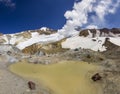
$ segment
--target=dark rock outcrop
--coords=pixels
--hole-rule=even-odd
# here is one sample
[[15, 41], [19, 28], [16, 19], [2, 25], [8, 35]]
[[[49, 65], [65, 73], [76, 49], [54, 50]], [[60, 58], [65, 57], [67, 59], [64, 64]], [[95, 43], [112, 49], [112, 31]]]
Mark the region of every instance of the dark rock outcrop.
[[105, 49], [108, 49], [104, 52], [102, 52], [107, 58], [118, 59], [120, 56], [120, 46], [118, 46], [114, 44], [112, 42], [111, 43], [109, 38], [108, 38], [106, 38], [105, 43], [102, 45], [108, 48]]
[[61, 43], [66, 39], [62, 39], [62, 40], [56, 42], [44, 44], [37, 44], [37, 43], [27, 47], [21, 51], [24, 53], [34, 55], [32, 54], [40, 55], [53, 54], [60, 52], [63, 52], [69, 49], [66, 49], [62, 48]]
[[116, 28], [112, 28], [111, 31], [113, 34], [120, 34], [120, 29]]
[[105, 28], [101, 29], [99, 29], [100, 31], [100, 36], [104, 35], [104, 37], [106, 33], [108, 35], [110, 31], [109, 29]]
[[89, 34], [88, 30], [82, 30], [79, 34], [79, 36], [82, 36], [87, 37]]
[[[118, 28], [113, 28], [111, 29], [105, 28], [101, 29], [87, 29], [80, 31], [79, 36], [82, 36], [87, 37], [89, 34], [89, 30], [92, 35], [92, 37], [97, 37], [95, 36], [104, 37], [113, 37], [118, 34], [119, 37], [120, 35], [120, 29]], [[97, 35], [97, 32], [99, 32], [99, 35]]]

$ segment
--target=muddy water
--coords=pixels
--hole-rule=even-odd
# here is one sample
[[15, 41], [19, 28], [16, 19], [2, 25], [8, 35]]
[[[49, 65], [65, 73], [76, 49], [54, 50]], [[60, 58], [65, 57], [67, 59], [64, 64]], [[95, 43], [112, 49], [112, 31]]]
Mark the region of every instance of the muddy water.
[[72, 62], [63, 62], [55, 64], [47, 65], [38, 65], [26, 63], [17, 63], [10, 66], [10, 70], [15, 73], [23, 77], [27, 77], [31, 78], [36, 79], [41, 83], [48, 87], [53, 91], [54, 91], [54, 94], [102, 94], [101, 84], [98, 82], [93, 82], [90, 78], [91, 75], [99, 70], [100, 67], [95, 65], [90, 64], [83, 62], [76, 62], [70, 61]]

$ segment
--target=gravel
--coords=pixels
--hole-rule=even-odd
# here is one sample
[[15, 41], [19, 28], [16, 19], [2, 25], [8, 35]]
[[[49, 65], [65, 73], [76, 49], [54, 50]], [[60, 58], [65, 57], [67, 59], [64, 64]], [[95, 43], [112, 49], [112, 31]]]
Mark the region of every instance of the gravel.
[[[48, 93], [49, 91], [50, 90], [43, 88], [45, 87], [39, 86], [41, 85], [36, 84], [37, 87], [36, 90], [31, 90], [29, 89], [27, 84], [28, 80], [24, 79], [23, 78], [18, 76], [19, 75], [16, 75], [9, 71], [8, 67], [6, 66], [8, 66], [8, 62], [5, 62], [0, 56], [0, 94], [50, 94]], [[33, 81], [33, 82], [37, 83], [34, 81]]]

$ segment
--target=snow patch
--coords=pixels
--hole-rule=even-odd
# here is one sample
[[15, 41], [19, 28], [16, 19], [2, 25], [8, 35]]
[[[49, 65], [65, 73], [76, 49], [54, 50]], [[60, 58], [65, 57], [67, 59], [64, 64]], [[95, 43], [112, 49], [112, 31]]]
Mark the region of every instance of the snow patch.
[[40, 30], [47, 31], [49, 29], [47, 27], [44, 27], [40, 28]]
[[111, 37], [110, 39], [110, 43], [111, 42], [116, 45], [120, 46], [120, 37], [114, 38]]
[[21, 49], [21, 50], [33, 44], [38, 43], [44, 43], [55, 42], [60, 40], [64, 38], [64, 36], [57, 34], [59, 33], [48, 35], [39, 35], [36, 33], [32, 33], [32, 38], [31, 38], [26, 41], [22, 42], [17, 45], [17, 48]]
[[34, 32], [30, 34], [33, 36], [31, 37], [36, 37], [37, 36], [38, 38], [39, 34], [38, 32]]
[[74, 37], [69, 38], [64, 42], [62, 44], [62, 48], [67, 48], [74, 49], [79, 48], [86, 49], [90, 49], [95, 51], [99, 51], [97, 50], [101, 51], [105, 51], [106, 49], [106, 47], [105, 46], [101, 46], [103, 45], [105, 41], [105, 37], [94, 38], [94, 41], [93, 38], [91, 38], [85, 37], [87, 38], [83, 37], [76, 36]]

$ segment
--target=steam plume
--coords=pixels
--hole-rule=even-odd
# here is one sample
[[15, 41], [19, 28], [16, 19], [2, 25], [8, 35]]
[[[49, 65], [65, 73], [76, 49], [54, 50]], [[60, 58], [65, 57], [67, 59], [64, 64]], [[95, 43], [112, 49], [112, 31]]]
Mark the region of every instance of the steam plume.
[[105, 24], [105, 17], [109, 14], [113, 14], [115, 13], [117, 8], [118, 8], [120, 4], [120, 0], [81, 0], [83, 1], [78, 1], [74, 3], [73, 10], [66, 11], [66, 13], [64, 15], [67, 20], [66, 23], [60, 31], [59, 29], [59, 33], [61, 33], [66, 36], [69, 36], [77, 33], [76, 31], [78, 30], [75, 30], [79, 27], [92, 28], [97, 28]]

